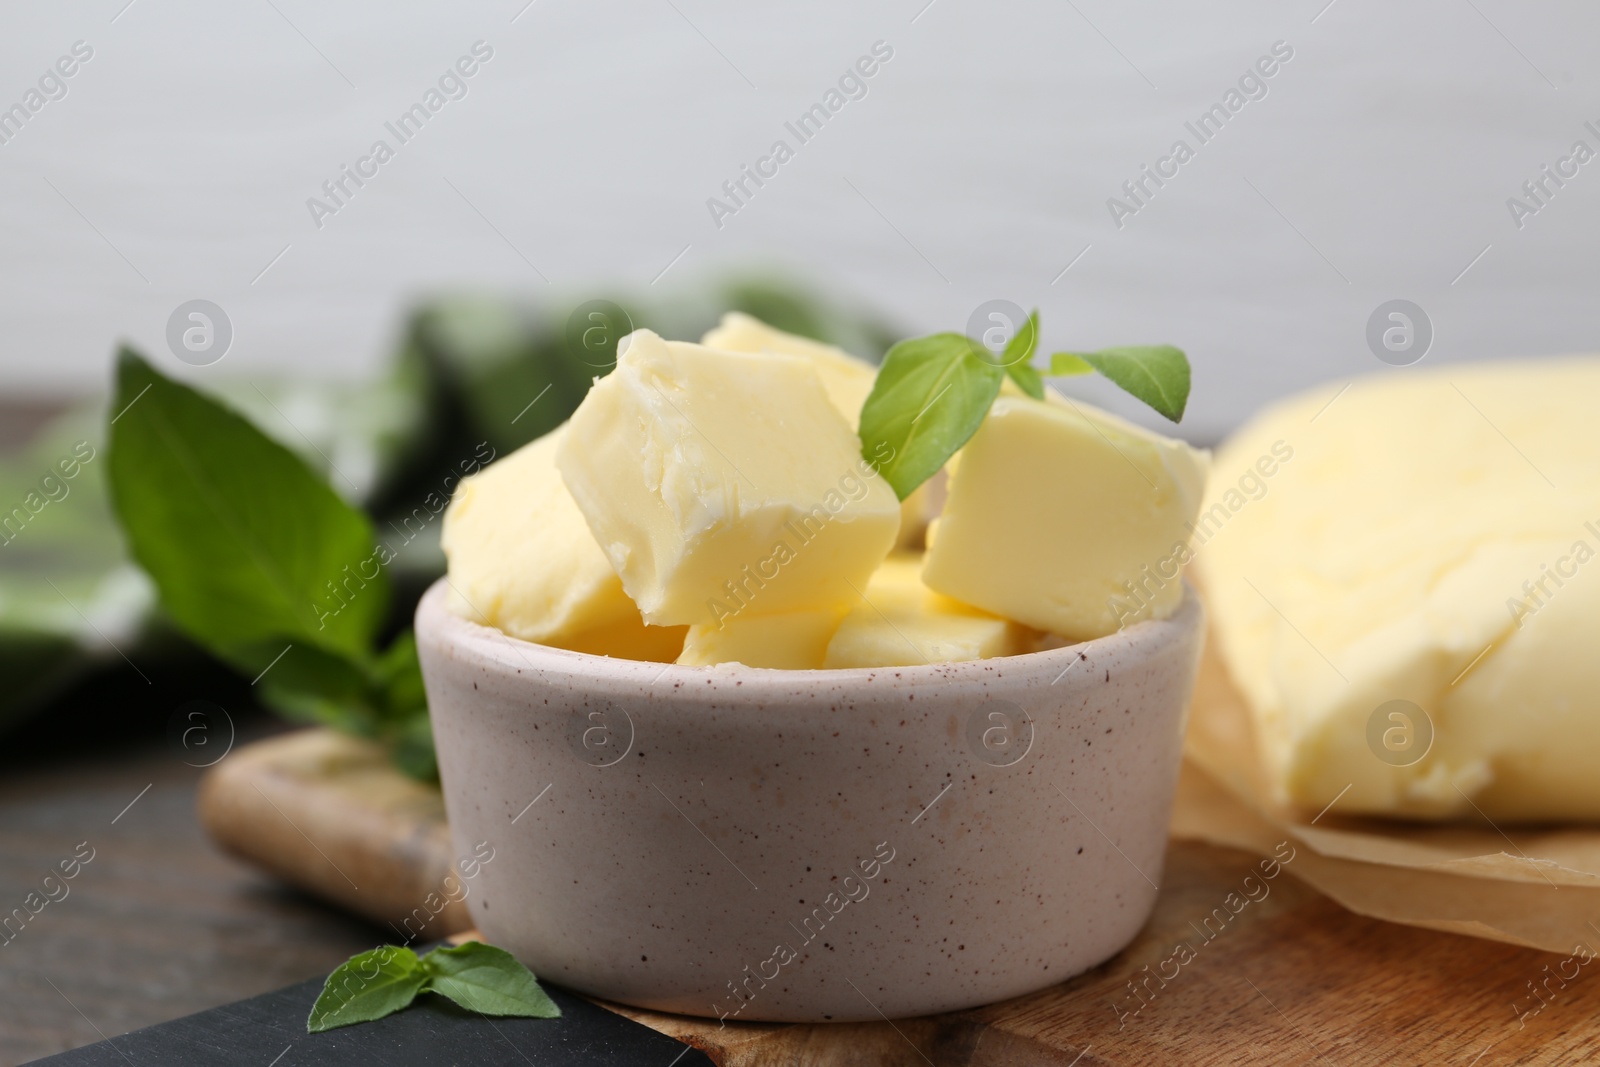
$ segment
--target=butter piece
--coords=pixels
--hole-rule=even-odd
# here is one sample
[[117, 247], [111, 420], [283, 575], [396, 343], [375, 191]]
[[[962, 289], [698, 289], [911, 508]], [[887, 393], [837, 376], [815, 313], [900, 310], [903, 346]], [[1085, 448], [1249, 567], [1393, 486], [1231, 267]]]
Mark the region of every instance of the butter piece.
[[829, 399], [809, 361], [788, 355], [732, 353], [665, 340], [644, 329], [625, 338], [616, 369], [593, 387], [573, 417], [557, 452], [557, 466], [592, 532], [647, 621], [658, 624], [722, 624], [745, 613], [771, 615], [794, 611], [847, 611], [896, 538], [900, 509], [892, 489], [861, 459], [859, 440]]
[[[1589, 403], [1600, 394], [1600, 359], [1585, 358], [1405, 370], [1311, 392], [1265, 411], [1222, 448], [1197, 530], [1197, 559], [1221, 653], [1252, 712], [1264, 762], [1280, 799], [1316, 811], [1338, 796], [1338, 811], [1430, 818], [1486, 815], [1493, 820], [1600, 819], [1600, 659], [1593, 652], [1600, 611], [1600, 448]], [[1367, 740], [1375, 710], [1390, 700], [1411, 700], [1428, 717], [1407, 738], [1404, 723], [1381, 716], [1376, 749]], [[1432, 742], [1425, 755], [1406, 743], [1418, 744], [1431, 722]]]
[[684, 628], [647, 627], [594, 538], [555, 467], [555, 455], [565, 428], [560, 428], [504, 457], [459, 484], [445, 513], [440, 541], [448, 561], [449, 605], [457, 614], [521, 639], [594, 654], [670, 662], [678, 655]]
[[1175, 611], [1182, 598], [1181, 568], [1188, 558], [1188, 533], [1203, 494], [1207, 454], [1138, 427], [1099, 409], [1053, 395], [1045, 402], [1005, 394], [996, 399], [987, 418], [952, 463], [944, 512], [930, 533], [923, 581], [935, 590], [1003, 617], [1074, 640], [1091, 640], [1147, 618], [1163, 618]]
[[745, 614], [724, 621], [722, 625], [704, 624], [689, 627], [678, 663], [701, 666], [733, 662], [755, 667], [787, 669], [815, 669], [823, 667], [830, 640], [840, 625], [841, 615], [836, 610], [825, 609], [768, 615]]
[[848, 354], [840, 348], [772, 328], [754, 317], [738, 312], [724, 314], [719, 326], [704, 334], [701, 343], [707, 347], [732, 352], [788, 355], [806, 359], [817, 372], [827, 396], [834, 406], [849, 422], [853, 431], [858, 428], [861, 409], [875, 382], [877, 369], [870, 363]]
[[543, 643], [573, 651], [616, 658], [650, 662], [667, 663], [677, 662], [685, 643], [688, 627], [646, 625], [635, 608], [632, 617], [616, 623], [587, 630]]
[[[726, 351], [793, 355], [808, 360], [816, 371], [831, 402], [848, 421], [853, 431], [858, 428], [861, 410], [875, 383], [877, 367], [836, 347], [775, 329], [745, 313], [729, 312], [724, 315], [718, 327], [705, 334], [701, 342], [706, 346]], [[902, 523], [896, 547], [913, 547], [918, 545], [935, 510], [931, 505], [930, 484], [924, 483], [902, 502]]]
[[828, 644], [822, 666], [830, 669], [922, 665], [1011, 655], [1032, 651], [1034, 635], [1024, 627], [928, 589], [920, 577], [922, 558], [915, 554], [900, 554], [889, 557], [873, 575], [866, 588], [864, 600], [847, 615]]

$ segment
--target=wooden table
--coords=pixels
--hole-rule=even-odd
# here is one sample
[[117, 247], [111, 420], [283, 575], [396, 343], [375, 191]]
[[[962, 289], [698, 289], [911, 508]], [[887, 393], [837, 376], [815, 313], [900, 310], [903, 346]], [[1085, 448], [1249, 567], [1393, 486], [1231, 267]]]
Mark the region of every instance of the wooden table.
[[[158, 706], [130, 723], [78, 718], [28, 732], [27, 746], [9, 736], [0, 751], [0, 917], [20, 907], [53, 867], [87, 841], [95, 856], [67, 886], [67, 896], [46, 905], [0, 949], [0, 1064], [6, 1067], [325, 973], [345, 958], [382, 940], [378, 928], [332, 910], [222, 855], [206, 840], [195, 817], [194, 791], [200, 772], [163, 744], [165, 712]], [[247, 735], [278, 728], [245, 719], [240, 724]]]
[[[1467, 938], [1396, 926], [1354, 916], [1294, 880], [1292, 863], [1260, 902], [1248, 905], [1207, 941], [1197, 930], [1259, 864], [1245, 853], [1180, 842], [1170, 848], [1162, 895], [1150, 924], [1129, 949], [1097, 970], [1028, 998], [937, 1018], [834, 1026], [733, 1025], [616, 1009], [704, 1048], [724, 1067], [961, 1064], [982, 1065], [1305, 1064], [1562, 1064], [1600, 1061], [1600, 966], [1564, 967], [1578, 977], [1562, 982], [1563, 957]], [[156, 747], [82, 755], [73, 744], [41, 766], [8, 768], [0, 796], [0, 899], [15, 907], [47, 867], [87, 839], [97, 852], [62, 902], [49, 904], [0, 955], [0, 1063], [10, 1064], [317, 975], [382, 937], [384, 932], [299, 896], [219, 855], [202, 837], [193, 812], [197, 772], [170, 750]], [[1193, 960], [1132, 992], [1182, 941], [1198, 947]], [[1543, 1007], [1531, 997], [1529, 983], [1548, 982]]]
[[[1570, 982], [1550, 981], [1547, 1007], [1519, 1020], [1513, 1001], [1525, 1012], [1537, 1006], [1525, 983], [1545, 981], [1565, 958], [1497, 943], [1399, 926], [1355, 916], [1283, 874], [1262, 903], [1249, 905], [1207, 943], [1193, 925], [1212, 913], [1258, 863], [1251, 855], [1189, 843], [1173, 844], [1157, 913], [1133, 946], [1101, 968], [1039, 994], [969, 1012], [927, 1019], [827, 1027], [750, 1025], [720, 1031], [703, 1021], [633, 1012], [642, 1021], [695, 1042], [729, 1067], [787, 1064], [973, 1065], [977, 1067], [1085, 1067], [1184, 1064], [1227, 1067], [1255, 1064], [1432, 1065], [1578, 1064], [1600, 1062], [1600, 962], [1566, 969], [1579, 975]], [[1200, 947], [1170, 982], [1145, 981], [1181, 941]], [[1130, 993], [1129, 981], [1139, 981], [1144, 993]]]

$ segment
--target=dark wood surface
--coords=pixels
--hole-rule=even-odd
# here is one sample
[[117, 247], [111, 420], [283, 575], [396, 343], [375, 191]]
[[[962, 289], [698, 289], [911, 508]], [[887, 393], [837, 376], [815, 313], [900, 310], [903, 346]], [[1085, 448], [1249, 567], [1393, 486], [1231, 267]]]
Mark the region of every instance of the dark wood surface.
[[[739, 1025], [719, 1030], [715, 1023], [643, 1012], [631, 1016], [703, 1048], [723, 1067], [852, 1067], [863, 1062], [885, 1067], [1100, 1067], [1294, 1065], [1329, 1067], [1571, 1065], [1600, 1063], [1600, 980], [1592, 973], [1597, 964], [1498, 943], [1381, 922], [1352, 914], [1294, 879], [1291, 866], [1270, 885], [1270, 893], [1212, 932], [1208, 943], [1193, 924], [1210, 918], [1260, 862], [1251, 854], [1175, 841], [1169, 849], [1161, 896], [1149, 924], [1125, 951], [1091, 972], [1027, 997], [968, 1011], [927, 1018], [827, 1026]], [[1194, 958], [1181, 966], [1170, 962], [1179, 943], [1193, 946]], [[1528, 983], [1540, 984], [1542, 1001], [1534, 999]]]
[[[380, 942], [381, 931], [289, 890], [220, 853], [205, 839], [195, 815], [195, 788], [201, 771], [184, 764], [184, 753], [136, 736], [105, 740], [90, 721], [79, 743], [40, 744], [35, 731], [25, 751], [14, 737], [6, 739], [0, 769], [0, 916], [21, 907], [55, 865], [87, 841], [95, 856], [70, 883], [65, 898], [46, 904], [0, 951], [0, 1064], [5, 1067], [324, 974], [351, 954]], [[243, 732], [259, 736], [272, 727], [244, 722]]]
[[[1495, 942], [1391, 924], [1352, 914], [1294, 877], [1311, 859], [1282, 844], [1279, 865], [1239, 851], [1176, 840], [1170, 847], [1153, 916], [1128, 948], [1098, 968], [1025, 998], [931, 1018], [839, 1025], [729, 1024], [615, 1007], [617, 1011], [705, 1050], [720, 1067], [842, 1067], [934, 1064], [964, 1067], [1134, 1067], [1167, 1063], [1233, 1067], [1249, 1064], [1458, 1064], [1462, 1067], [1600, 1062], [1600, 981], [1592, 963]], [[274, 739], [235, 754], [211, 780], [208, 804], [225, 794], [276, 791], [275, 807], [237, 806], [236, 817], [257, 822], [264, 843], [287, 817], [320, 840], [316, 854], [297, 847], [299, 876], [312, 886], [331, 862], [354, 869], [415, 828], [410, 804], [394, 812], [394, 829], [383, 832], [387, 789], [340, 789], [338, 778], [362, 764], [346, 758], [311, 758], [315, 750], [331, 754], [351, 744], [318, 730]], [[380, 828], [354, 837], [339, 831], [346, 822]], [[299, 783], [294, 790], [273, 785], [276, 779]], [[251, 832], [235, 821], [230, 834]]]
[[[1169, 851], [1162, 895], [1151, 922], [1126, 952], [1087, 974], [1022, 1000], [930, 1019], [825, 1027], [744, 1024], [721, 1030], [707, 1021], [629, 1011], [642, 1022], [705, 1049], [724, 1067], [880, 1064], [1048, 1065], [1241, 1064], [1576, 1064], [1600, 1057], [1600, 982], [1585, 965], [1568, 983], [1548, 977], [1563, 968], [1562, 957], [1495, 943], [1392, 925], [1352, 915], [1294, 880], [1290, 864], [1264, 901], [1249, 906], [1169, 984], [1154, 987], [1138, 1015], [1128, 985], [1172, 955], [1177, 942], [1200, 943], [1194, 930], [1259, 863], [1243, 853], [1177, 841]], [[0, 1064], [10, 1065], [314, 977], [383, 937], [383, 931], [287, 890], [218, 853], [202, 835], [193, 807], [199, 771], [182, 763], [183, 753], [154, 744], [123, 744], [78, 752], [72, 743], [44, 758], [0, 757], [0, 904], [18, 907], [50, 868], [86, 840], [96, 851], [63, 900], [48, 904], [0, 953]], [[1543, 1008], [1529, 994], [1529, 982], [1544, 984]], [[268, 729], [259, 723], [242, 731], [241, 742]]]

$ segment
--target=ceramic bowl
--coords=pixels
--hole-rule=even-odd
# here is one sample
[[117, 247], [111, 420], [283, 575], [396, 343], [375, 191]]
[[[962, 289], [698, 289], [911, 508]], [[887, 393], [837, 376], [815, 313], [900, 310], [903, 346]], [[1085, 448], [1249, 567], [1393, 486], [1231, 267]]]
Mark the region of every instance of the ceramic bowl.
[[1176, 615], [1086, 643], [1014, 657], [916, 667], [805, 671], [666, 665], [593, 656], [518, 641], [449, 613], [441, 581], [418, 606], [416, 631], [456, 853], [489, 855], [466, 902], [480, 931], [550, 981], [599, 997], [656, 1010], [738, 1020], [837, 1021], [927, 1014], [989, 1003], [1054, 985], [1111, 957], [1130, 941], [1148, 917], [1158, 892], [1188, 704], [1203, 639], [1203, 611], [1191, 588]]

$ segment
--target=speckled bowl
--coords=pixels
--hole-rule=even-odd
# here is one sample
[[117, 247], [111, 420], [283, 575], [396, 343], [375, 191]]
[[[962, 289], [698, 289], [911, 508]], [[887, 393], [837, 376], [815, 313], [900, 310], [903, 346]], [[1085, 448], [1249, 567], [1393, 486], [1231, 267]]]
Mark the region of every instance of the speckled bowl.
[[805, 671], [665, 665], [596, 657], [522, 642], [449, 613], [441, 581], [421, 601], [415, 624], [456, 852], [494, 851], [470, 886], [467, 904], [485, 938], [512, 951], [542, 977], [592, 995], [663, 1011], [744, 1020], [821, 1021], [919, 1015], [998, 1001], [1058, 983], [1108, 958], [1129, 942], [1147, 918], [1158, 890], [1188, 702], [1203, 639], [1202, 608], [1190, 589], [1175, 616], [1079, 645], [1009, 658], [908, 668]]

